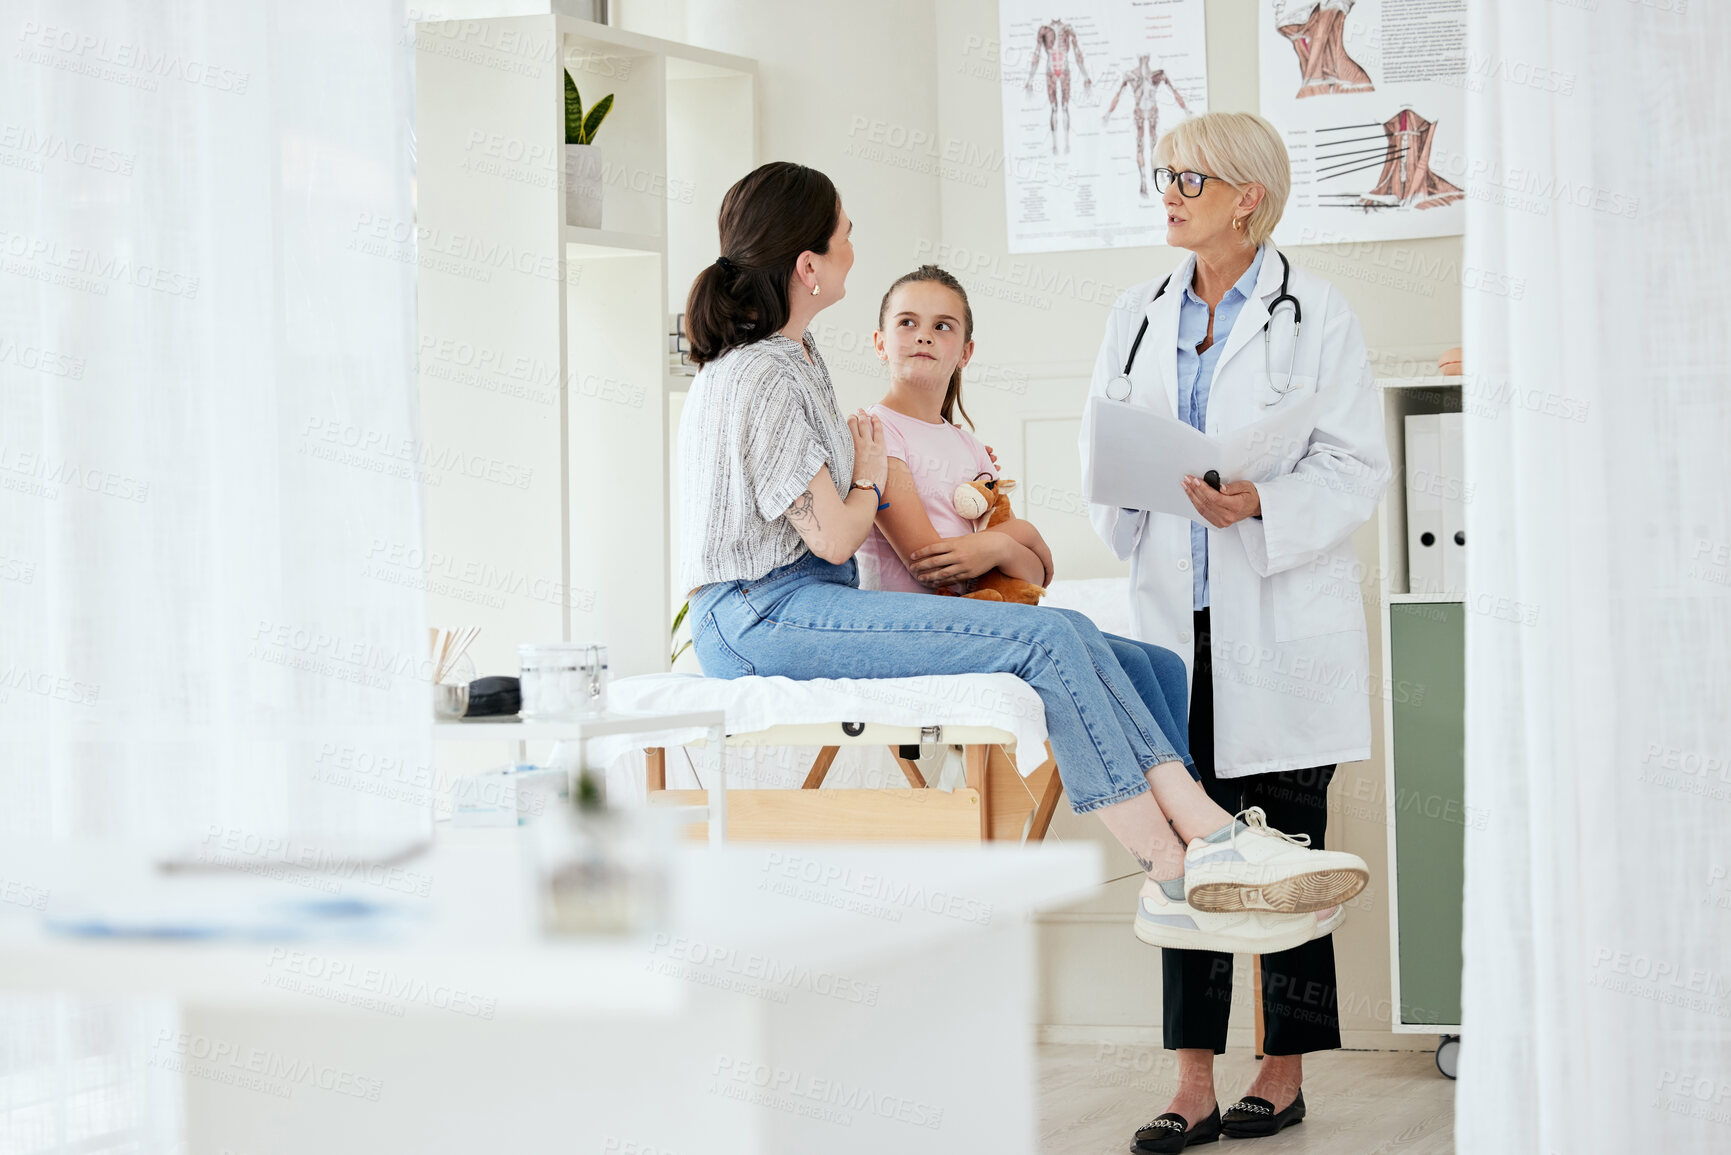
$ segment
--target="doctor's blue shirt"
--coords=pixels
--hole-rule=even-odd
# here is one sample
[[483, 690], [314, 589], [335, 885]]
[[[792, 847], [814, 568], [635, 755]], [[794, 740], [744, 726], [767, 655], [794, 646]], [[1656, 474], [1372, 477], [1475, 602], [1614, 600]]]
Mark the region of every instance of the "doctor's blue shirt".
[[[1209, 327], [1208, 307], [1186, 284], [1181, 302], [1177, 346], [1177, 418], [1205, 433], [1207, 408], [1215, 367], [1244, 303], [1253, 294], [1266, 246], [1260, 246], [1249, 268], [1224, 296], [1214, 313], [1214, 341], [1205, 352], [1197, 353], [1197, 346], [1208, 337]], [[1191, 522], [1193, 608], [1199, 610], [1210, 606], [1208, 574], [1208, 526]]]

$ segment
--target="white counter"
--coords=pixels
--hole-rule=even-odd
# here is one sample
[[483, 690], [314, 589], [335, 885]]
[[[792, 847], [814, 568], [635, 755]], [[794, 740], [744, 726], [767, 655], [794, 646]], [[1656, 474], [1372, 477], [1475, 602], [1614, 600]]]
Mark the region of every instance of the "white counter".
[[[168, 993], [183, 1005], [181, 1031], [152, 1041], [146, 1064], [181, 1075], [190, 1153], [546, 1151], [734, 1152], [1034, 1150], [1033, 1041], [1034, 956], [1030, 912], [1076, 899], [1099, 881], [1095, 847], [857, 849], [833, 846], [678, 850], [676, 900], [665, 931], [630, 941], [548, 943], [533, 933], [519, 830], [444, 830], [432, 852], [371, 876], [352, 875], [335, 895], [309, 889], [308, 878], [180, 877], [174, 881], [244, 902], [345, 897], [390, 902], [411, 912], [399, 936], [380, 942], [150, 942], [72, 938], [43, 932], [40, 915], [17, 904], [0, 905], [0, 990], [114, 995]], [[0, 875], [69, 906], [85, 894], [136, 887], [143, 902], [161, 883], [114, 851], [58, 845], [0, 850]]]

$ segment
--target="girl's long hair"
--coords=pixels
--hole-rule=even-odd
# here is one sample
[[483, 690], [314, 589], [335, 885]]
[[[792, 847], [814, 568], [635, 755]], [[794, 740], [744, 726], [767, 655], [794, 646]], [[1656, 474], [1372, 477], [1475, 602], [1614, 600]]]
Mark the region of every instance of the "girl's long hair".
[[764, 164], [735, 183], [724, 197], [719, 214], [720, 260], [702, 269], [693, 282], [685, 309], [685, 331], [692, 361], [699, 366], [715, 361], [730, 349], [767, 338], [786, 326], [790, 316], [789, 287], [799, 255], [804, 251], [826, 254], [840, 219], [839, 197], [831, 179], [817, 170], [787, 161]]
[[[964, 344], [973, 340], [974, 322], [968, 296], [962, 285], [950, 272], [936, 265], [926, 264], [899, 278], [889, 287], [881, 302], [878, 323], [879, 331], [884, 329], [891, 298], [897, 289], [909, 283], [932, 282], [940, 284], [954, 292], [963, 304]], [[961, 402], [962, 372], [959, 365], [952, 375], [940, 411], [945, 422], [955, 423], [953, 414], [958, 413], [971, 429], [975, 426]]]

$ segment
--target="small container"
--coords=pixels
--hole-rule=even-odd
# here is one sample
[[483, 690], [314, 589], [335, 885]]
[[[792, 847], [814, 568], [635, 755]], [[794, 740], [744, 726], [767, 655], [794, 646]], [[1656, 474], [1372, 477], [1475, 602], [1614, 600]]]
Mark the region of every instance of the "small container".
[[570, 721], [603, 715], [606, 711], [608, 674], [607, 646], [589, 643], [521, 644], [518, 648], [520, 667], [521, 715], [525, 720], [548, 721]]
[[465, 716], [468, 703], [468, 686], [462, 684], [436, 683], [433, 687], [434, 717], [440, 721], [452, 721], [459, 720]]
[[469, 696], [469, 686], [475, 675], [474, 664], [467, 654], [462, 654], [445, 675], [445, 680], [433, 683], [432, 690], [435, 720], [448, 721], [460, 720], [466, 715]]

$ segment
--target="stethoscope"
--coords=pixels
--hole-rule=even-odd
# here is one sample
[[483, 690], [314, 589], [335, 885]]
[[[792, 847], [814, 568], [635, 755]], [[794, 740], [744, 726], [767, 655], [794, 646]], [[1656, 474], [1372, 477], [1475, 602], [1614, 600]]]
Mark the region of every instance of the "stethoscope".
[[[1267, 405], [1278, 401], [1294, 389], [1293, 374], [1302, 319], [1302, 310], [1299, 301], [1289, 293], [1290, 264], [1284, 254], [1276, 251], [1284, 269], [1278, 294], [1269, 307], [1269, 316], [1261, 329], [1264, 340], [1265, 370], [1269, 375], [1274, 397]], [[1291, 305], [1292, 327], [1291, 354], [1283, 388], [1269, 369], [1270, 326], [1277, 310], [1284, 304]], [[1130, 374], [1137, 351], [1149, 327], [1146, 311], [1131, 347], [1122, 372], [1114, 376], [1106, 387], [1106, 398], [1116, 401], [1127, 401], [1131, 392]], [[1160, 285], [1150, 302], [1148, 308], [1164, 294], [1171, 279], [1169, 275]]]

